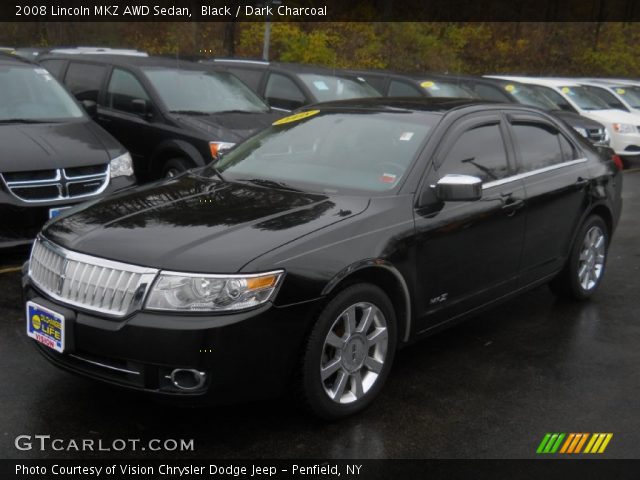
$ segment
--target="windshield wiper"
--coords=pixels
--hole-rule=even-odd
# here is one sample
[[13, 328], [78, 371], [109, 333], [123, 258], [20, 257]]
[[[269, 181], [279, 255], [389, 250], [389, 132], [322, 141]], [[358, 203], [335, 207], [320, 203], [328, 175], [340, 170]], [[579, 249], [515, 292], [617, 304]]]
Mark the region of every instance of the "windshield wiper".
[[301, 191], [290, 186], [284, 182], [280, 182], [266, 179], [255, 178], [253, 179], [239, 179], [239, 181], [243, 181], [270, 188], [278, 188], [282, 189], [282, 188], [293, 191]]
[[268, 111], [266, 110], [253, 111], [251, 110], [242, 110], [236, 109], [234, 110], [227, 110], [216, 112], [214, 113], [219, 114], [228, 114], [239, 113], [244, 114], [261, 113], [265, 113]]

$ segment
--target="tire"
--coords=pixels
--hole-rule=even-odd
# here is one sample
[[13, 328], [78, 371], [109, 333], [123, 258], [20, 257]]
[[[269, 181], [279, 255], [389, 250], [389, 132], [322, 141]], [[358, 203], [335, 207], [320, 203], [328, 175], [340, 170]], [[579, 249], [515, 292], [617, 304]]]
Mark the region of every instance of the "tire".
[[162, 170], [162, 178], [172, 178], [177, 175], [193, 167], [193, 165], [187, 160], [183, 158], [173, 158], [164, 163]]
[[[370, 284], [360, 283], [349, 286], [337, 294], [322, 310], [310, 334], [300, 362], [298, 386], [300, 395], [305, 407], [321, 418], [331, 420], [351, 415], [369, 406], [381, 390], [391, 368], [396, 348], [396, 320], [394, 308], [387, 295], [378, 287]], [[355, 318], [355, 325], [349, 322], [349, 318]], [[365, 326], [365, 315], [368, 320]], [[323, 375], [321, 368], [326, 369]]]
[[584, 300], [590, 298], [597, 290], [604, 276], [609, 243], [609, 232], [606, 224], [600, 216], [595, 215], [588, 217], [578, 232], [565, 267], [561, 273], [550, 283], [551, 290], [559, 296], [577, 300]]

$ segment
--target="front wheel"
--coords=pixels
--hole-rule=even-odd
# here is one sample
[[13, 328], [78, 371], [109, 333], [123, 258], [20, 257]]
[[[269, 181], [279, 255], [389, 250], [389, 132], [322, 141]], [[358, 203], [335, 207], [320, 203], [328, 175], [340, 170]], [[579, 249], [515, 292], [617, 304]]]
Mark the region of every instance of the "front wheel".
[[387, 295], [379, 288], [370, 284], [356, 284], [347, 288], [334, 297], [322, 311], [311, 333], [302, 359], [301, 372], [301, 391], [304, 403], [317, 415], [326, 419], [335, 419], [353, 414], [367, 407], [379, 393], [389, 373], [394, 358], [396, 343], [396, 321], [394, 309]]
[[588, 218], [581, 228], [577, 236], [565, 268], [550, 284], [551, 289], [558, 295], [579, 300], [587, 299], [595, 293], [601, 283], [605, 269], [608, 250], [609, 238], [608, 228], [602, 218], [594, 215]]
[[183, 158], [174, 158], [169, 160], [163, 165], [162, 172], [162, 178], [172, 178], [194, 166], [190, 162]]

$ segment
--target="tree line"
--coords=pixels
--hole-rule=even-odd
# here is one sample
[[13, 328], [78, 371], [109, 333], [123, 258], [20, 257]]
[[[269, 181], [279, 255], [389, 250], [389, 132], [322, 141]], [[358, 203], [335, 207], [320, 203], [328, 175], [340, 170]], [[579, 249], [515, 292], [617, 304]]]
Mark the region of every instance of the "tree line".
[[[505, 73], [543, 75], [640, 77], [640, 56], [637, 52], [640, 36], [640, 24], [617, 22], [503, 22], [499, 23], [421, 22], [342, 22], [304, 23], [274, 22], [271, 27], [270, 60], [318, 64], [338, 68], [380, 68], [408, 72], [441, 72], [470, 74]], [[30, 23], [0, 23], [0, 46], [103, 46], [141, 49], [153, 54], [163, 54], [186, 58], [197, 56], [234, 56], [260, 58], [262, 54], [264, 22], [194, 22], [134, 23], [118, 22], [104, 23], [34, 22]]]

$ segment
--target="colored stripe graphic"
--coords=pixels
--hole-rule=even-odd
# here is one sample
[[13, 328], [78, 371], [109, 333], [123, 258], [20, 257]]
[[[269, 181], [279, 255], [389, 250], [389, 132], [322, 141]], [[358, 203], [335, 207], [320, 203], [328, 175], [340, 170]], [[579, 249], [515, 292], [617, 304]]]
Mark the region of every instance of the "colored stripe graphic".
[[592, 434], [588, 433], [546, 433], [535, 452], [539, 454], [553, 454], [557, 453], [564, 454], [578, 454], [582, 453], [589, 454], [599, 454], [604, 453], [613, 436], [613, 433], [596, 433]]
[[562, 442], [565, 436], [565, 433], [547, 433], [539, 445], [537, 449], [537, 453], [552, 453], [550, 454], [556, 453]]

